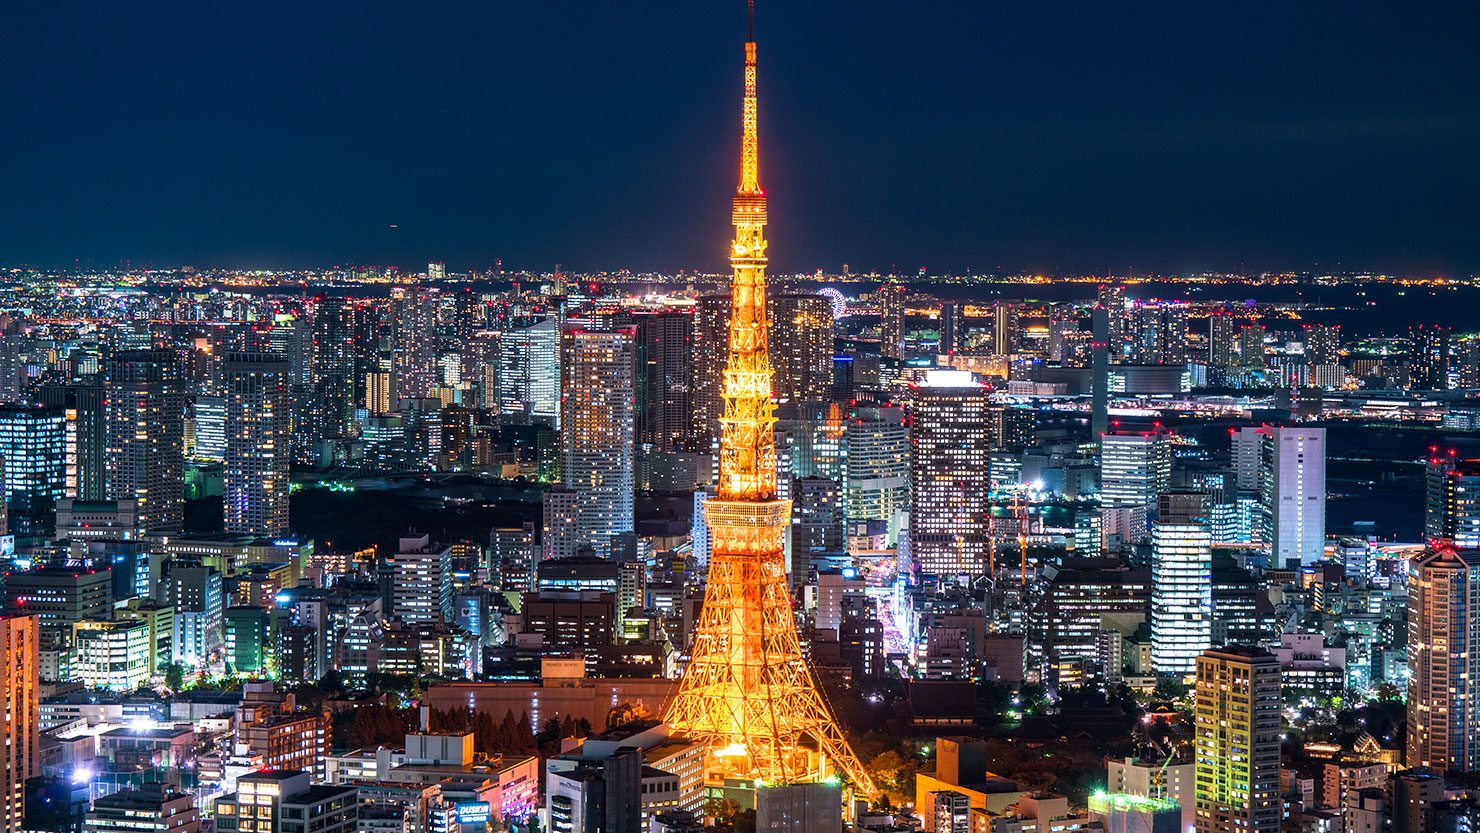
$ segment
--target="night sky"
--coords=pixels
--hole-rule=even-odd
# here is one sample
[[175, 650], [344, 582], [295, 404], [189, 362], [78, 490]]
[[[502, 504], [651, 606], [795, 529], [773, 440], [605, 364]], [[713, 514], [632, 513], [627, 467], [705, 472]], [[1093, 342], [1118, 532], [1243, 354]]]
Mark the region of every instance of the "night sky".
[[[744, 8], [739, 0], [572, 2], [565, 0], [392, 3], [63, 3], [16, 0], [0, 9], [0, 263], [315, 267], [363, 263], [484, 268], [500, 257], [512, 269], [720, 269], [724, 263], [737, 151]], [[1370, 269], [1449, 274], [1480, 274], [1480, 5], [1472, 3], [1028, 3], [760, 0], [762, 179], [772, 198], [771, 260], [779, 270], [877, 270], [1094, 272], [1295, 269]]]

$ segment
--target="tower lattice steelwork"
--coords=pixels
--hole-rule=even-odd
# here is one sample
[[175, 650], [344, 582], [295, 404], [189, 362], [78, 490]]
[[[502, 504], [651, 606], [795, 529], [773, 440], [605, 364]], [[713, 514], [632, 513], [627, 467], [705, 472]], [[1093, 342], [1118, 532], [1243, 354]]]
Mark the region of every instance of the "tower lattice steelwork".
[[821, 780], [837, 770], [861, 793], [871, 796], [877, 791], [833, 719], [801, 651], [787, 581], [783, 542], [790, 519], [790, 501], [778, 499], [771, 366], [768, 354], [766, 298], [766, 198], [758, 179], [756, 52], [753, 31], [745, 47], [740, 183], [733, 201], [732, 285], [727, 364], [723, 376], [719, 481], [716, 496], [704, 505], [712, 546], [704, 604], [697, 623], [691, 659], [665, 718], [675, 732], [704, 743], [708, 752], [706, 772], [710, 779], [743, 778], [777, 784]]

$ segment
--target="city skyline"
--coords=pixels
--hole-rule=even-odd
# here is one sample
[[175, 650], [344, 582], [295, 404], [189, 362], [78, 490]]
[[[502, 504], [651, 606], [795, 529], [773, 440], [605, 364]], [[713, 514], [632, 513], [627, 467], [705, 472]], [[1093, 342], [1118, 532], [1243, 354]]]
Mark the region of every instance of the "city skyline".
[[[875, 21], [866, 2], [845, 22], [829, 6], [785, 7], [774, 20], [750, 10], [711, 52], [700, 35], [665, 53], [641, 47], [708, 15], [685, 9], [636, 39], [623, 27], [668, 9], [598, 10], [561, 24], [571, 34], [603, 21], [611, 68], [729, 55], [727, 78], [667, 123], [675, 135], [703, 115], [729, 126], [726, 141], [701, 131], [692, 157], [646, 151], [691, 178], [661, 177], [623, 157], [640, 133], [612, 120], [587, 136], [625, 178], [622, 222], [635, 229], [666, 208], [636, 195], [677, 184], [700, 191], [718, 159], [740, 160], [725, 188], [706, 191], [683, 215], [695, 229], [729, 196], [731, 236], [706, 235], [705, 251], [728, 252], [729, 277], [459, 265], [447, 246], [417, 266], [294, 271], [9, 269], [0, 285], [0, 725], [0, 833], [1453, 833], [1480, 812], [1480, 303], [1480, 281], [1364, 274], [1196, 274], [1173, 280], [819, 270], [772, 286], [771, 257], [829, 222], [881, 250], [899, 240], [945, 256], [957, 251], [939, 217], [970, 215], [949, 199], [898, 222], [897, 183], [929, 168], [901, 137], [961, 140], [918, 124], [881, 123], [854, 132], [897, 164], [864, 184], [873, 198], [801, 219], [771, 204], [848, 164], [848, 144], [806, 173], [789, 164], [838, 142], [796, 92], [845, 108], [862, 93], [880, 118], [912, 108], [947, 119], [949, 95], [1010, 54], [938, 51], [975, 40], [969, 26], [939, 31], [911, 71], [959, 70], [911, 98], [896, 89], [921, 21], [1011, 19], [1030, 30], [1037, 11], [904, 9], [868, 64], [813, 65]], [[1161, 37], [1162, 51], [1130, 54], [1077, 93], [1113, 88], [1129, 70], [1197, 57], [1138, 101], [1102, 96], [1075, 116], [1103, 128], [1205, 75], [1216, 15], [1148, 10], [1060, 15], [1062, 43], [1158, 21], [1117, 46]], [[1263, 79], [1300, 98], [1294, 64], [1341, 74], [1351, 33], [1402, 41], [1401, 19], [1435, 26], [1444, 14], [1301, 10], [1267, 16], [1287, 41], [1319, 18], [1328, 40], [1286, 60], [1225, 65], [1218, 78]], [[489, 21], [538, 21], [544, 9], [460, 15], [452, 8], [387, 13], [412, 40], [427, 17], [458, 17], [456, 34], [420, 40], [423, 63], [389, 68], [403, 92], [442, 69], [517, 50], [458, 51]], [[1227, 200], [1180, 210], [1161, 240], [1194, 227], [1207, 242], [1273, 223], [1314, 247], [1329, 244], [1281, 204], [1245, 224], [1208, 219], [1239, 205], [1211, 179], [1196, 185]], [[266, 52], [229, 63], [257, 31], [238, 17], [198, 76], [250, 79]], [[291, 178], [272, 221], [293, 224], [302, 180], [288, 167], [256, 178], [263, 194]], [[568, 243], [615, 256], [597, 199]], [[778, 115], [771, 114], [771, 49], [815, 43], [822, 19], [837, 37], [778, 66]], [[1384, 153], [1374, 132], [1310, 133], [1338, 169], [1344, 140]], [[373, 203], [301, 227], [327, 247]], [[319, 39], [322, 58], [381, 17], [372, 10]], [[581, 168], [559, 136], [523, 162], [532, 179], [550, 159]], [[224, 95], [199, 107], [258, 117], [292, 101], [245, 103]], [[529, 74], [555, 85], [591, 58], [565, 53]], [[1136, 226], [1135, 194], [1122, 205], [1058, 205], [1063, 220], [1113, 208]], [[268, 34], [302, 38], [327, 18], [316, 8]], [[964, 169], [942, 191], [1001, 200]], [[1360, 182], [1399, 206], [1412, 196], [1375, 173]], [[1219, 147], [1244, 146], [1263, 129], [1253, 112]], [[389, 205], [417, 168], [379, 171]], [[1315, 195], [1321, 170], [1270, 171]], [[204, 10], [171, 18], [156, 36], [223, 16]], [[217, 142], [226, 193], [233, 145], [260, 124]], [[1142, 198], [1179, 174], [1171, 164], [1141, 177]], [[698, 69], [650, 92], [681, 102]], [[172, 232], [182, 239], [215, 222], [204, 209]], [[1184, 152], [1208, 138], [1183, 125], [1169, 136]], [[1447, 60], [1433, 41], [1404, 73]], [[647, 86], [612, 107], [641, 118]], [[315, 139], [294, 135], [284, 143], [312, 162]], [[302, 99], [336, 84], [317, 76], [293, 91]], [[828, 78], [880, 74], [839, 94]], [[611, 180], [593, 176], [572, 194], [604, 193]], [[1064, 165], [1058, 182], [1103, 187]], [[1402, 244], [1441, 256], [1445, 246], [1413, 237]], [[1052, 65], [1066, 79], [1093, 53]], [[408, 149], [443, 125], [424, 118]], [[275, 55], [279, 79], [303, 56]], [[1087, 241], [1107, 227], [1061, 227]], [[1388, 128], [1410, 112], [1385, 104]]]
[[[876, 271], [1101, 273], [1360, 269], [1460, 276], [1480, 272], [1468, 194], [1480, 179], [1470, 148], [1480, 133], [1480, 113], [1464, 79], [1475, 77], [1475, 10], [1454, 3], [1417, 10], [1320, 4], [1223, 12], [1158, 4], [1124, 12], [982, 8], [962, 3], [915, 10], [879, 4], [763, 8], [774, 42], [763, 140], [777, 146], [771, 168], [792, 186], [776, 200], [778, 271]], [[333, 263], [417, 263], [442, 258], [463, 268], [543, 268], [723, 271], [710, 242], [724, 232], [724, 214], [710, 203], [734, 175], [709, 149], [729, 146], [726, 113], [711, 94], [724, 81], [723, 44], [743, 23], [739, 12], [667, 4], [585, 9], [454, 6], [432, 12], [299, 9], [288, 28], [269, 10], [237, 16], [206, 10], [60, 20], [45, 6], [18, 11], [6, 106], [20, 129], [0, 140], [11, 195], [0, 215], [0, 247], [13, 261], [53, 266], [139, 264], [304, 268]]]

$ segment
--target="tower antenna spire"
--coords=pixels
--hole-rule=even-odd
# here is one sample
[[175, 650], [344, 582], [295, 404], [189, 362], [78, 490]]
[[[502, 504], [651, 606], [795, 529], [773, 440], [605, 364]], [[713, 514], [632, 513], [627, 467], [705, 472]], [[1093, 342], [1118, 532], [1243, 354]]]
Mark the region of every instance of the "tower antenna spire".
[[675, 734], [700, 742], [706, 749], [706, 780], [715, 786], [737, 779], [758, 785], [817, 782], [836, 770], [863, 796], [874, 797], [878, 792], [835, 720], [800, 647], [788, 584], [785, 547], [792, 506], [778, 491], [772, 366], [769, 359], [766, 266], [767, 199], [758, 177], [756, 53], [753, 31], [754, 0], [748, 0], [750, 32], [745, 48], [740, 181], [732, 201], [731, 284], [727, 359], [721, 382], [723, 409], [719, 422], [718, 480], [714, 496], [703, 503], [703, 514], [711, 530], [711, 549], [703, 606], [695, 626], [692, 651], [677, 693], [667, 707], [666, 720]]
[[754, 20], [755, 0], [748, 0], [748, 33], [747, 40], [754, 43]]

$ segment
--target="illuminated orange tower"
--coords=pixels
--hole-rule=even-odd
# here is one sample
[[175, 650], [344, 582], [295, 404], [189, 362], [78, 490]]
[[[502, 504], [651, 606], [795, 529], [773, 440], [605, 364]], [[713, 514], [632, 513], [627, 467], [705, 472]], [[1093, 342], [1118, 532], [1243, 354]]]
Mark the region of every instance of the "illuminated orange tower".
[[727, 364], [723, 376], [719, 479], [716, 496], [705, 503], [705, 516], [711, 531], [711, 551], [705, 599], [696, 627], [691, 657], [665, 719], [676, 733], [704, 743], [708, 751], [706, 774], [711, 782], [734, 778], [781, 784], [823, 780], [837, 772], [862, 794], [873, 796], [877, 792], [833, 719], [801, 651], [786, 576], [784, 541], [790, 518], [790, 502], [777, 497], [771, 365], [768, 354], [766, 299], [766, 199], [758, 178], [756, 48], [752, 37], [746, 42], [740, 183], [733, 201], [732, 285]]

